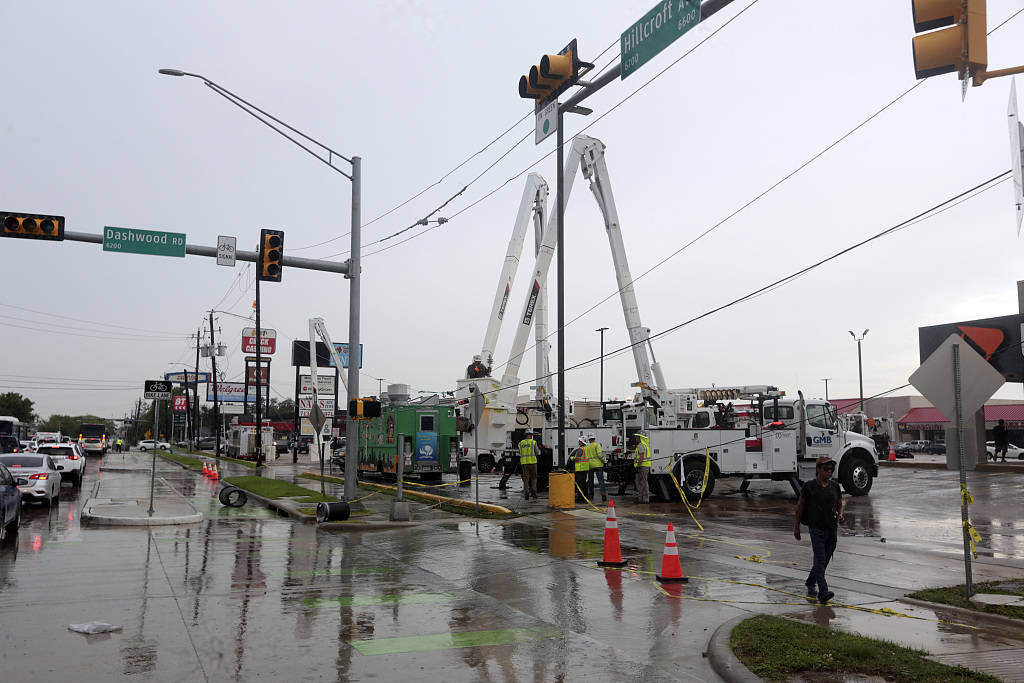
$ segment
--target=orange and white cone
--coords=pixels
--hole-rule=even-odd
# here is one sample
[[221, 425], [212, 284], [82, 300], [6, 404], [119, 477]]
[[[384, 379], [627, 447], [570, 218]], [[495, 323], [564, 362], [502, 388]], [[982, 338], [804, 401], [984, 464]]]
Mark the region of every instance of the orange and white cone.
[[655, 576], [659, 582], [687, 582], [688, 578], [683, 575], [675, 537], [674, 528], [670, 521], [667, 530], [662, 562], [661, 573]]
[[613, 499], [609, 504], [606, 520], [604, 539], [603, 558], [597, 565], [604, 567], [615, 567], [619, 568], [627, 566], [627, 562], [622, 559], [617, 519]]
[[894, 446], [890, 441], [890, 447], [888, 457], [888, 461], [893, 462], [897, 460], [894, 448]]
[[204, 460], [203, 464], [202, 473], [203, 476], [209, 476], [210, 471], [209, 470], [209, 462]]
[[215, 480], [219, 479], [219, 474], [216, 463], [211, 464], [210, 478]]

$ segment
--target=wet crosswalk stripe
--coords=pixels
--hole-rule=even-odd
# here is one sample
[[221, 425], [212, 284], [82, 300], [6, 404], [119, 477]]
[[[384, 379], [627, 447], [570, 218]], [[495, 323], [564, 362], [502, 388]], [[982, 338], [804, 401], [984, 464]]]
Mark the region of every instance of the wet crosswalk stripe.
[[311, 598], [303, 599], [302, 603], [307, 607], [318, 608], [344, 606], [362, 606], [404, 604], [418, 604], [444, 602], [450, 601], [457, 597], [454, 593], [412, 593], [410, 594], [382, 595], [342, 596], [331, 598]]
[[451, 649], [515, 644], [562, 637], [564, 632], [553, 628], [513, 628], [506, 629], [437, 634], [352, 641], [350, 645], [362, 655], [396, 654]]

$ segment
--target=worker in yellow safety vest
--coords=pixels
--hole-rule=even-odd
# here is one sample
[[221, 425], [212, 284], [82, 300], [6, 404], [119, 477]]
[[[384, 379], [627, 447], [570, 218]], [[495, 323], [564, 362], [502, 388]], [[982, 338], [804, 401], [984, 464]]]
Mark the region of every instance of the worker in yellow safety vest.
[[582, 437], [580, 439], [580, 446], [573, 451], [572, 458], [574, 463], [576, 484], [579, 495], [586, 496], [587, 474], [589, 470], [589, 462]]
[[643, 434], [637, 433], [632, 438], [632, 442], [634, 453], [634, 463], [636, 471], [636, 481], [635, 481], [639, 503], [649, 503], [649, 497], [648, 476], [652, 465], [652, 461], [649, 442], [649, 438]]
[[584, 449], [588, 464], [587, 486], [586, 489], [589, 497], [593, 501], [595, 494], [595, 476], [599, 485], [602, 501], [606, 503], [607, 499], [604, 476], [604, 462], [602, 448], [600, 444], [596, 442], [596, 436], [592, 433], [588, 433], [588, 443]]
[[537, 499], [537, 462], [538, 444], [533, 438], [531, 431], [527, 431], [524, 437], [518, 444], [523, 483], [523, 490], [524, 500]]

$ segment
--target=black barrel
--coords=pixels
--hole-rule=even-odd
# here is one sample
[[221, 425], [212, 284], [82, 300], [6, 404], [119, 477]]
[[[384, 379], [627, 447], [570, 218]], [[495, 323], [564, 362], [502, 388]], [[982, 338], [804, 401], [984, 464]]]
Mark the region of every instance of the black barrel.
[[316, 510], [316, 518], [318, 523], [333, 521], [344, 521], [350, 518], [350, 506], [346, 501], [339, 502], [324, 502], [318, 503]]
[[458, 477], [460, 481], [460, 486], [468, 486], [472, 477], [473, 463], [469, 460], [460, 460], [458, 466]]

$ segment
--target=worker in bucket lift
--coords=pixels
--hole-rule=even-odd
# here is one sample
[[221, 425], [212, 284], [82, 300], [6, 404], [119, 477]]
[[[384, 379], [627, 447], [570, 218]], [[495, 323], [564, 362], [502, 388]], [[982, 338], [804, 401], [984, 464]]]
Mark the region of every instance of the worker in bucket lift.
[[575, 478], [578, 493], [580, 497], [585, 496], [587, 488], [587, 479], [589, 468], [589, 461], [586, 453], [584, 439], [580, 437], [580, 444], [572, 453], [572, 459], [574, 464]]
[[528, 430], [518, 445], [522, 472], [524, 500], [537, 499], [537, 455], [539, 451], [538, 443], [533, 439], [533, 432]]
[[595, 475], [599, 485], [602, 502], [607, 502], [607, 497], [604, 476], [604, 459], [601, 445], [596, 442], [596, 436], [592, 433], [588, 433], [588, 442], [584, 449], [589, 465], [587, 480], [587, 489], [588, 495], [592, 501], [595, 496]]
[[474, 355], [473, 362], [467, 367], [467, 378], [472, 379], [484, 378], [490, 375], [491, 369], [484, 364], [481, 355]]

